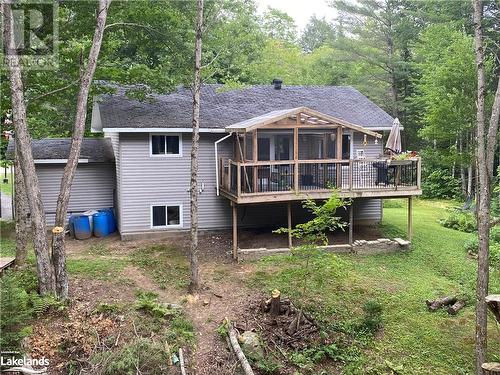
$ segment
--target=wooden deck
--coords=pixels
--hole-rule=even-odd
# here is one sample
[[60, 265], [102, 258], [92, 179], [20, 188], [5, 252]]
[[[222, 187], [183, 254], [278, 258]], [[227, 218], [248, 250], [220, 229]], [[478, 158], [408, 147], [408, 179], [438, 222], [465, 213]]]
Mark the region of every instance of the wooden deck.
[[222, 159], [220, 163], [221, 171], [220, 189], [221, 195], [238, 204], [298, 201], [306, 199], [327, 199], [335, 189], [343, 198], [388, 198], [417, 196], [422, 194], [420, 183], [421, 175], [421, 164], [420, 157], [403, 161], [391, 161], [386, 159], [336, 160], [275, 161], [245, 163]]

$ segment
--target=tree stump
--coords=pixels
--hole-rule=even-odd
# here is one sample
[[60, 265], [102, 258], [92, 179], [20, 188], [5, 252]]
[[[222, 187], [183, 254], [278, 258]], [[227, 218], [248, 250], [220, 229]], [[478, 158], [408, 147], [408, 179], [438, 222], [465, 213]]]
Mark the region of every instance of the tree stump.
[[487, 295], [485, 299], [487, 305], [492, 312], [496, 319], [499, 324], [500, 322], [500, 295]]
[[276, 316], [278, 316], [281, 312], [280, 296], [281, 294], [279, 290], [275, 289], [274, 289], [271, 296], [270, 311], [271, 315]]
[[489, 363], [483, 363], [481, 367], [482, 367], [483, 371], [483, 375], [500, 375], [500, 363], [497, 363], [491, 362]]

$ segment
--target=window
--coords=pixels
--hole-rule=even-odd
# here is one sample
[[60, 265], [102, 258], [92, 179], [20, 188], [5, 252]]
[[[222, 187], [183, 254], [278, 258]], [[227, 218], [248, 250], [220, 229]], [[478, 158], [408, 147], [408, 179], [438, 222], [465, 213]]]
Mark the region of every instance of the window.
[[152, 210], [151, 214], [152, 218], [152, 228], [161, 227], [182, 227], [182, 205], [156, 205], [152, 206]]
[[151, 150], [151, 156], [181, 156], [181, 148], [180, 150], [181, 139], [180, 135], [164, 135], [152, 134], [150, 138]]

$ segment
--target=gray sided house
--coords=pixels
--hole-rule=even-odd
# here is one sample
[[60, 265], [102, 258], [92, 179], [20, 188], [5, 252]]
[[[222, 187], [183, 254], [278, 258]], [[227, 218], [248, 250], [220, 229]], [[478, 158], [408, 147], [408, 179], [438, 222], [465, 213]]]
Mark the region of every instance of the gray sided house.
[[[276, 227], [305, 220], [307, 215], [300, 203], [307, 198], [321, 200], [329, 197], [333, 189], [354, 200], [353, 210], [345, 214], [356, 224], [381, 222], [383, 198], [410, 197], [420, 194], [420, 162], [419, 158], [397, 165], [382, 157], [383, 149], [382, 134], [391, 130], [393, 118], [352, 87], [304, 86], [287, 86], [278, 84], [242, 88], [228, 91], [219, 85], [203, 85], [201, 96], [199, 195], [199, 225], [202, 230], [233, 229], [233, 251], [237, 250], [237, 227]], [[142, 101], [127, 97], [125, 88], [119, 87], [114, 94], [107, 94], [95, 99], [92, 115], [92, 131], [103, 134], [104, 140], [86, 140], [86, 142], [102, 142], [101, 152], [106, 147], [106, 162], [89, 162], [100, 158], [90, 149], [77, 169], [81, 181], [72, 190], [72, 201], [79, 202], [80, 186], [86, 190], [84, 200], [71, 206], [75, 211], [114, 205], [122, 239], [154, 234], [165, 235], [173, 232], [186, 231], [190, 228], [190, 170], [192, 95], [190, 90], [182, 87], [167, 95], [153, 95]], [[44, 181], [49, 174], [51, 183], [41, 183], [47, 213], [52, 213], [56, 198], [53, 191], [60, 181], [61, 165], [51, 163], [37, 166], [40, 179]], [[39, 159], [50, 159], [43, 151]]]

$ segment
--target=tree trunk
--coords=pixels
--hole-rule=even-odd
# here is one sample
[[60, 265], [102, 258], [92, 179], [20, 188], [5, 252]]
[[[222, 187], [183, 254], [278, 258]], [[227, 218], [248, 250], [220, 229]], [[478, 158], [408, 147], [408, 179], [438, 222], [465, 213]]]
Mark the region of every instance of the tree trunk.
[[462, 195], [467, 198], [467, 192], [465, 170], [463, 160], [464, 162], [463, 151], [463, 139], [462, 141], [463, 134], [461, 134], [459, 138], [459, 144], [460, 164], [460, 171], [461, 183]]
[[40, 189], [34, 163], [31, 146], [31, 139], [28, 131], [21, 68], [15, 47], [13, 27], [13, 15], [10, 3], [2, 2], [4, 43], [5, 47], [5, 59], [8, 69], [12, 100], [13, 121], [15, 132], [15, 145], [18, 152], [19, 162], [24, 179], [27, 197], [30, 209], [33, 232], [33, 241], [36, 258], [39, 289], [40, 294], [55, 293], [54, 271], [51, 263], [47, 238], [45, 217]]
[[473, 168], [472, 163], [468, 166], [467, 173], [467, 196], [472, 196], [473, 192]]
[[[102, 42], [110, 0], [99, 0], [98, 10], [95, 30], [92, 45], [89, 54], [87, 66], [81, 80], [80, 89], [77, 100], [76, 113], [71, 146], [67, 161], [61, 181], [60, 190], [57, 203], [55, 223], [56, 227], [60, 227], [64, 228], [66, 219], [68, 206], [70, 197], [71, 187], [78, 164], [78, 160], [80, 156], [81, 146], [85, 131], [85, 125], [87, 113], [87, 105], [90, 88], [96, 67], [99, 54]], [[64, 230], [61, 238], [53, 239], [53, 243], [58, 243], [57, 249], [53, 247], [53, 259], [56, 278], [56, 287], [57, 295], [61, 298], [67, 298], [68, 294], [68, 279], [65, 264], [65, 249]]]
[[29, 227], [28, 223], [30, 211], [26, 193], [24, 179], [19, 161], [19, 157], [17, 154], [17, 148], [15, 148], [14, 167], [15, 175], [11, 178], [14, 178], [14, 196], [15, 218], [16, 251], [15, 258], [15, 265], [20, 267], [25, 265], [27, 254], [27, 248], [29, 237]]
[[493, 179], [494, 151], [496, 147], [500, 109], [500, 79], [498, 82], [489, 125], [487, 131], [485, 125], [485, 82], [484, 53], [482, 29], [483, 4], [482, 0], [473, 0], [474, 41], [477, 73], [477, 88], [478, 86], [476, 123], [477, 129], [477, 172], [479, 184], [477, 188], [478, 202], [478, 208], [477, 212], [479, 245], [478, 252], [477, 286], [476, 295], [476, 374], [482, 374], [482, 364], [486, 362], [487, 346], [487, 305], [485, 299], [488, 293], [489, 271], [489, 245], [491, 190], [491, 184]]
[[200, 285], [200, 280], [198, 266], [198, 185], [197, 181], [198, 177], [199, 130], [200, 114], [201, 67], [202, 43], [203, 9], [203, 0], [197, 0], [197, 15], [196, 28], [195, 51], [194, 79], [193, 90], [193, 100], [192, 139], [191, 162], [190, 200], [191, 218], [190, 238], [191, 236], [190, 253], [191, 279], [189, 289], [192, 292], [198, 290]]

